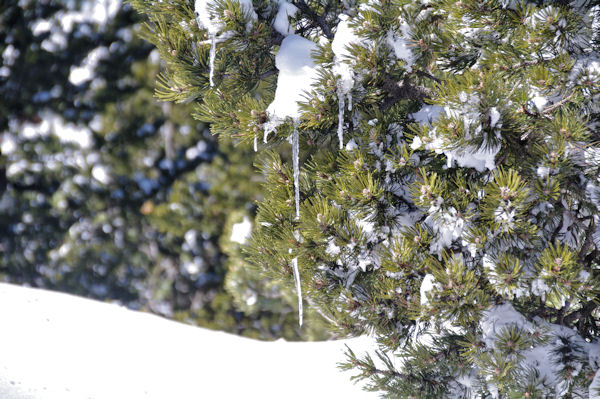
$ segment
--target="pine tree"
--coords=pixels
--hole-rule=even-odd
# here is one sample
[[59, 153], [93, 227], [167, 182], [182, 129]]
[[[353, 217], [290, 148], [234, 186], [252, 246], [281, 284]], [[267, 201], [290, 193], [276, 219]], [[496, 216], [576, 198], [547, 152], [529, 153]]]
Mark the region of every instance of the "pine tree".
[[263, 339], [306, 339], [326, 337], [317, 321], [311, 331], [298, 329], [297, 312], [281, 296], [295, 298], [272, 283], [267, 290], [261, 280], [234, 270], [242, 245], [220, 245], [231, 237], [231, 225], [254, 215], [260, 177], [253, 171], [250, 151], [235, 151], [230, 139], [217, 142], [205, 125], [192, 120], [190, 107], [156, 103], [153, 92], [160, 61], [152, 46], [138, 37], [140, 18], [126, 3], [89, 1], [69, 2], [11, 1], [0, 5], [0, 38], [0, 97], [0, 280], [63, 291], [102, 300], [117, 301], [131, 308], [141, 309], [186, 322]]
[[600, 199], [600, 4], [596, 1], [426, 0], [331, 1], [208, 0], [132, 1], [135, 7], [150, 16], [146, 37], [156, 45], [168, 67], [160, 79], [159, 98], [180, 103], [194, 103], [196, 118], [211, 124], [211, 131], [257, 149], [257, 164], [266, 178], [247, 257], [248, 262], [263, 269], [265, 276], [295, 288], [298, 298], [325, 317], [340, 335], [374, 333], [382, 347], [376, 359], [350, 354], [344, 367], [359, 369], [358, 378], [370, 378], [371, 388], [393, 398], [572, 398], [599, 395]]

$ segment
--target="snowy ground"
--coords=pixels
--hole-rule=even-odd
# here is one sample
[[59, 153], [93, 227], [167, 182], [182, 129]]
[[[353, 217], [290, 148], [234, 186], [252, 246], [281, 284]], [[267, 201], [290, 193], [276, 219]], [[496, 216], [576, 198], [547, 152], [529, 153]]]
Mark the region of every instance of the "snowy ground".
[[346, 398], [376, 398], [376, 394], [362, 391], [361, 387], [349, 381], [350, 373], [338, 371], [335, 364], [343, 359], [344, 343], [359, 352], [373, 347], [373, 341], [366, 337], [340, 341], [314, 343], [262, 342], [176, 323], [159, 317], [69, 295], [0, 283], [0, 399], [81, 399], [212, 398]]

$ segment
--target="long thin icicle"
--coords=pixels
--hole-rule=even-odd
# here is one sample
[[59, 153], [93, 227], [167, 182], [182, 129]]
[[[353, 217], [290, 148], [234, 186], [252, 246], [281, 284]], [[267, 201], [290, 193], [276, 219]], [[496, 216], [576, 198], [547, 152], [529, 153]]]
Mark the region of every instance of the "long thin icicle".
[[339, 148], [343, 150], [343, 136], [344, 118], [345, 96], [339, 88], [338, 90], [338, 127], [337, 131], [339, 142]]
[[254, 152], [257, 152], [258, 150], [257, 136], [255, 132], [254, 138], [253, 149], [254, 147]]
[[292, 138], [292, 154], [294, 182], [295, 196], [296, 218], [299, 219], [300, 217], [300, 207], [299, 184], [299, 134], [296, 126], [294, 124], [294, 130]]
[[209, 79], [210, 87], [214, 87], [214, 79], [213, 81], [214, 73], [214, 66], [216, 54], [216, 34], [213, 33], [209, 34], [211, 45], [209, 57]]
[[[299, 184], [299, 135], [296, 124], [294, 124], [294, 129], [292, 137], [292, 160], [293, 164], [294, 186], [295, 191], [294, 195], [295, 199], [296, 214], [296, 218], [300, 219], [300, 207]], [[292, 266], [296, 287], [298, 299], [299, 325], [302, 326], [303, 320], [303, 305], [300, 276], [298, 266], [298, 258], [294, 257], [292, 260]], [[296, 240], [300, 239], [299, 230], [294, 233]]]

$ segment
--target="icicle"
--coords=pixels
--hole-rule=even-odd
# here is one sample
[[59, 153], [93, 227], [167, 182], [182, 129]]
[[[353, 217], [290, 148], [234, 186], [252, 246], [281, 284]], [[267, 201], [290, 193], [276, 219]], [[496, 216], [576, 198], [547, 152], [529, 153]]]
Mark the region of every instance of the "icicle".
[[296, 124], [294, 124], [294, 130], [292, 138], [292, 152], [293, 168], [294, 182], [295, 196], [296, 218], [299, 219], [300, 217], [300, 207], [299, 184], [299, 136]]
[[254, 152], [257, 152], [258, 148], [257, 140], [257, 136], [255, 132], [254, 137], [254, 142], [253, 144]]
[[[299, 135], [296, 122], [294, 124], [294, 130], [292, 136], [292, 160], [293, 164], [294, 186], [295, 191], [294, 195], [295, 199], [296, 215], [296, 219], [300, 219], [300, 206], [299, 183]], [[298, 258], [294, 257], [292, 260], [292, 266], [296, 287], [298, 299], [299, 325], [302, 326], [303, 320], [303, 310], [301, 284], [300, 276], [298, 268]], [[298, 230], [294, 232], [295, 240], [299, 241], [301, 237]]]
[[210, 53], [209, 58], [209, 79], [210, 87], [214, 86], [213, 76], [214, 78], [214, 67], [216, 52], [216, 34], [210, 32], [209, 36], [211, 43]]
[[298, 258], [294, 257], [292, 260], [292, 267], [296, 286], [298, 301], [298, 306], [299, 326], [301, 327], [303, 323], [303, 306], [301, 286], [301, 282], [298, 267]]
[[338, 128], [337, 130], [339, 142], [339, 149], [343, 149], [343, 137], [344, 117], [345, 97], [339, 87], [338, 89]]
[[353, 100], [351, 92], [349, 92], [347, 93], [348, 103], [348, 111], [352, 111], [353, 104]]

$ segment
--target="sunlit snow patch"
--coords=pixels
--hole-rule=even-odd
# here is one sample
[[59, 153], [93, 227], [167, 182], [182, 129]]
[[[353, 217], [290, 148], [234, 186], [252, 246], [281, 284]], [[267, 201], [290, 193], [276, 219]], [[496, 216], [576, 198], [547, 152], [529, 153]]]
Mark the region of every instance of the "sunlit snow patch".
[[[130, 311], [118, 306], [54, 292], [0, 284], [0, 300], [11, 305], [0, 307], [0, 317], [3, 321], [1, 336], [6, 343], [0, 358], [0, 398], [5, 399], [107, 399], [130, 398], [140, 399], [244, 398], [278, 399], [293, 386], [293, 392], [286, 397], [303, 398], [311, 396], [353, 399], [378, 397], [377, 393], [362, 391], [364, 384], [353, 384], [350, 378], [351, 373], [338, 370], [336, 363], [345, 360], [346, 344], [359, 355], [377, 348], [374, 340], [365, 336], [346, 340], [322, 342], [264, 342], [177, 323], [146, 313]], [[311, 384], [296, 384], [300, 375]]]

